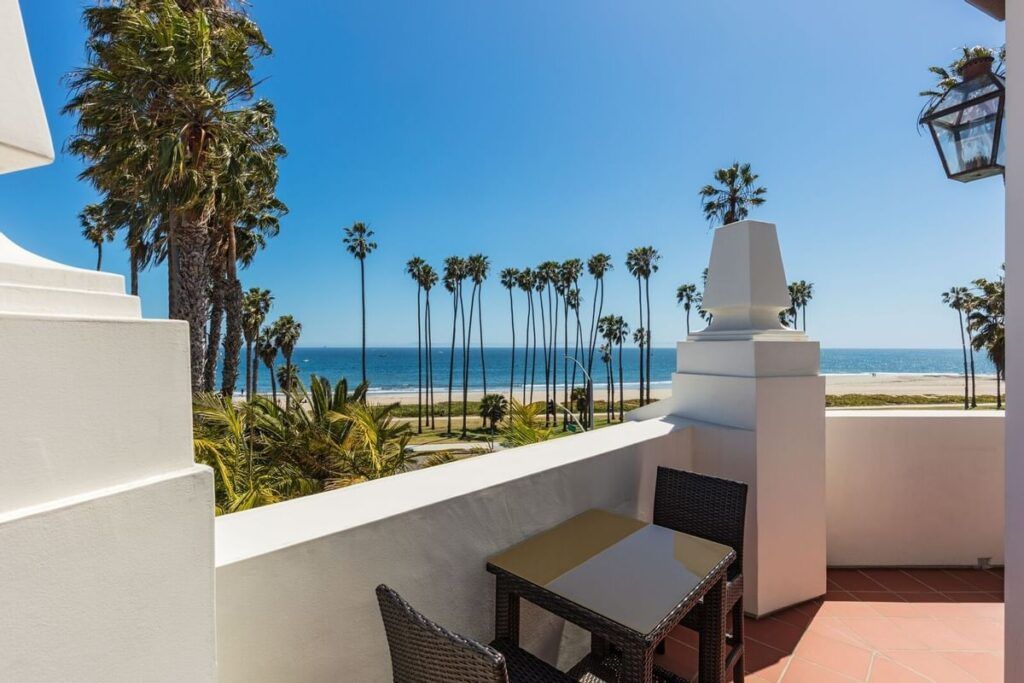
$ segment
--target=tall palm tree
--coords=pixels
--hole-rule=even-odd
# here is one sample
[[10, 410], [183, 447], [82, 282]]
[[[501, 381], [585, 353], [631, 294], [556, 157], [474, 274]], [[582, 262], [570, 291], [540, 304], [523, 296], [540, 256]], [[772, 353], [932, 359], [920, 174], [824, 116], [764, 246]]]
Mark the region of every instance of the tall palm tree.
[[189, 322], [191, 381], [193, 391], [200, 391], [203, 385], [210, 290], [210, 245], [216, 207], [215, 194], [225, 176], [228, 160], [227, 143], [239, 130], [238, 111], [255, 97], [254, 61], [271, 52], [258, 27], [234, 3], [162, 2], [99, 3], [82, 13], [88, 33], [86, 64], [68, 76], [71, 94], [64, 111], [78, 116], [77, 128], [67, 147], [86, 163], [81, 178], [89, 180], [102, 195], [144, 197], [161, 230], [168, 271], [168, 317]]
[[[285, 372], [288, 377], [292, 377], [292, 356], [301, 334], [302, 326], [290, 315], [285, 315], [278, 318], [272, 326], [275, 346], [279, 348], [285, 360]], [[290, 405], [290, 392], [286, 392], [286, 410]]]
[[588, 350], [587, 363], [588, 373], [592, 372], [594, 355], [598, 337], [597, 324], [603, 314], [604, 290], [604, 275], [613, 268], [612, 256], [604, 253], [597, 253], [589, 258], [587, 262], [587, 270], [594, 280], [594, 298], [592, 302], [592, 311], [588, 341]]
[[78, 215], [83, 235], [97, 250], [97, 260], [96, 271], [102, 270], [103, 244], [113, 240], [115, 236], [115, 229], [109, 222], [102, 205], [94, 203], [86, 206]]
[[455, 256], [445, 258], [444, 264], [443, 283], [446, 290], [452, 295], [453, 305], [452, 334], [449, 369], [449, 375], [447, 401], [447, 433], [452, 434], [452, 397], [454, 378], [456, 333], [460, 315], [460, 306], [461, 284], [466, 275], [464, 259]]
[[[558, 279], [559, 289], [562, 300], [563, 330], [563, 349], [565, 357], [569, 355], [569, 311], [574, 310], [569, 300], [575, 297], [578, 301], [578, 280], [583, 271], [583, 262], [577, 258], [572, 258], [563, 262], [559, 267]], [[570, 406], [571, 391], [568, 372], [569, 368], [569, 360], [563, 360], [563, 406]], [[567, 428], [567, 415], [563, 412], [563, 430]], [[575, 383], [575, 364], [573, 364], [573, 386]]]
[[622, 316], [615, 316], [612, 328], [613, 332], [612, 338], [612, 342], [618, 345], [619, 393], [619, 418], [620, 422], [624, 421], [624, 382], [623, 359], [623, 347], [629, 336], [629, 327]]
[[[529, 386], [530, 398], [529, 403], [532, 403], [533, 390], [536, 374], [536, 322], [534, 314], [533, 295], [535, 283], [533, 270], [528, 267], [521, 270], [517, 276], [516, 283], [520, 290], [524, 292], [527, 298], [527, 313], [524, 340], [523, 385], [523, 396], [522, 403], [527, 405], [527, 386]], [[529, 385], [527, 381], [527, 374], [530, 356], [531, 336], [531, 321], [532, 323], [532, 339], [533, 349], [532, 376], [529, 381]]]
[[500, 281], [503, 287], [507, 289], [509, 294], [510, 316], [512, 339], [511, 355], [510, 360], [510, 381], [508, 399], [512, 401], [514, 388], [515, 370], [516, 334], [514, 308], [513, 289], [517, 286], [517, 282], [520, 272], [517, 268], [503, 268], [500, 274]]
[[273, 297], [269, 290], [254, 287], [249, 289], [243, 299], [242, 325], [246, 351], [246, 400], [251, 400], [256, 391], [256, 379], [259, 363], [253, 353], [253, 346], [265, 321], [273, 302]]
[[358, 260], [360, 265], [361, 305], [361, 371], [362, 383], [367, 383], [366, 360], [366, 301], [365, 278], [365, 261], [368, 255], [378, 247], [377, 243], [371, 239], [375, 234], [363, 222], [355, 222], [352, 226], [345, 228], [343, 242], [346, 246], [346, 250]]
[[[637, 279], [640, 322], [639, 327], [644, 328], [645, 334], [640, 338], [643, 343], [640, 349], [640, 406], [650, 401], [650, 388], [649, 379], [651, 367], [652, 356], [650, 348], [650, 309], [649, 280], [651, 275], [658, 270], [658, 263], [661, 257], [657, 250], [650, 246], [633, 248], [627, 255], [626, 262], [627, 270]], [[645, 364], [648, 380], [645, 386]], [[644, 320], [646, 298], [646, 326]]]
[[639, 378], [640, 400], [642, 406], [644, 403], [645, 372], [644, 354], [649, 340], [645, 327], [637, 327], [633, 332], [632, 338], [634, 343], [637, 344], [640, 358], [639, 371]]
[[271, 382], [273, 403], [277, 406], [277, 387], [275, 373], [276, 362], [279, 352], [272, 326], [262, 329], [256, 340], [254, 366], [252, 375], [253, 389], [253, 401], [257, 397], [258, 367], [257, 359], [263, 363], [269, 371]]
[[787, 287], [791, 305], [789, 309], [785, 312], [786, 316], [787, 322], [794, 330], [798, 328], [798, 319], [800, 304], [802, 294], [798, 282], [792, 282]]
[[969, 377], [967, 344], [964, 315], [970, 293], [966, 287], [956, 286], [941, 294], [942, 303], [957, 311], [962, 348], [964, 371], [964, 409], [968, 411], [970, 407], [969, 398]]
[[417, 286], [417, 361], [418, 373], [417, 396], [417, 433], [422, 433], [423, 395], [423, 349], [422, 280], [422, 271], [425, 261], [419, 257], [412, 257], [406, 264], [406, 273], [412, 277]]
[[970, 323], [970, 315], [980, 307], [980, 297], [969, 290], [968, 295], [965, 300], [963, 313], [966, 321], [967, 347], [970, 368], [971, 390], [971, 407], [976, 409], [977, 405], [976, 378], [975, 365], [974, 332]]
[[[553, 386], [557, 371], [557, 366], [554, 362], [555, 351], [554, 344], [557, 338], [554, 316], [555, 305], [553, 301], [553, 288], [558, 280], [559, 263], [552, 261], [545, 261], [536, 268], [536, 287], [539, 295], [542, 327], [542, 338], [544, 346], [545, 396], [545, 426], [549, 425], [552, 416], [553, 398]], [[547, 306], [545, 307], [544, 293], [547, 293]]]
[[[473, 283], [471, 295], [470, 322], [470, 336], [472, 336], [472, 329], [473, 295], [476, 295], [476, 305], [479, 346], [483, 392], [487, 395], [487, 385], [483, 335], [482, 310], [482, 285], [489, 273], [490, 265], [488, 257], [482, 254], [473, 254], [467, 260], [467, 273]], [[468, 368], [469, 359], [467, 354], [466, 363]]]
[[799, 281], [800, 293], [800, 306], [802, 317], [802, 330], [806, 332], [806, 312], [809, 302], [813, 299], [814, 291], [814, 284], [802, 280]]
[[434, 405], [434, 386], [433, 363], [432, 328], [430, 293], [432, 289], [438, 282], [438, 276], [433, 267], [425, 263], [420, 270], [419, 286], [425, 291], [425, 326], [424, 333], [426, 349], [426, 356], [427, 394], [429, 407], [428, 418], [431, 428], [436, 427], [436, 419]]
[[705, 185], [699, 192], [702, 202], [702, 210], [711, 228], [721, 225], [725, 225], [745, 219], [748, 215], [749, 208], [762, 205], [765, 201], [766, 188], [756, 185], [759, 176], [751, 172], [750, 163], [734, 163], [729, 167], [715, 170], [714, 179], [718, 186], [711, 184]]
[[606, 369], [606, 419], [611, 423], [614, 410], [614, 379], [612, 369], [612, 355], [610, 343], [603, 343], [599, 349], [602, 361]]
[[997, 409], [1002, 409], [1001, 381], [1004, 376], [1006, 359], [1005, 352], [1005, 286], [1003, 276], [994, 282], [983, 279], [975, 280], [973, 284], [979, 292], [975, 309], [969, 316], [969, 326], [974, 332], [973, 345], [976, 350], [985, 350], [996, 369], [996, 387]]
[[685, 323], [687, 336], [690, 334], [690, 314], [691, 310], [695, 304], [699, 303], [699, 295], [696, 285], [691, 283], [681, 284], [677, 289], [676, 294], [677, 303], [682, 304], [685, 314]]

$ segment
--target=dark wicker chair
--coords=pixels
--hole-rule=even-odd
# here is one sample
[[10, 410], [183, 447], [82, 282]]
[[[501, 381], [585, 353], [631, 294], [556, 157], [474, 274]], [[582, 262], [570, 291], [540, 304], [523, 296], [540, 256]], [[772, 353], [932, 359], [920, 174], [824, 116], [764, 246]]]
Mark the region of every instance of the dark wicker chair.
[[573, 679], [511, 643], [496, 641], [488, 646], [455, 634], [428, 619], [413, 608], [397, 593], [385, 585], [379, 585], [376, 592], [388, 640], [392, 662], [393, 680], [397, 683], [568, 683]]
[[[727, 637], [727, 671], [732, 669], [735, 682], [740, 683], [744, 680], [744, 637], [743, 578], [742, 569], [747, 490], [747, 484], [663, 467], [658, 467], [653, 516], [654, 524], [707, 539], [733, 548], [737, 558], [727, 571], [726, 600], [731, 613], [731, 630]], [[681, 625], [699, 631], [702, 607], [698, 606], [685, 617]]]

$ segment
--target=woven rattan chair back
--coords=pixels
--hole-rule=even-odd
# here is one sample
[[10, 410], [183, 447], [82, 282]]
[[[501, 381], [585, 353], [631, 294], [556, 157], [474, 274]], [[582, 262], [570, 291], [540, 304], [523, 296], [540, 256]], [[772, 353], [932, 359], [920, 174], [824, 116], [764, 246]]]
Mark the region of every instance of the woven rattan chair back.
[[653, 520], [654, 524], [710, 540], [733, 548], [738, 556], [727, 573], [730, 580], [741, 574], [742, 568], [747, 492], [747, 484], [664, 467], [659, 467], [657, 473]]
[[420, 614], [395, 591], [382, 584], [376, 588], [376, 592], [387, 636], [392, 661], [393, 679], [396, 683], [509, 683], [504, 656], [492, 648], [449, 631]]

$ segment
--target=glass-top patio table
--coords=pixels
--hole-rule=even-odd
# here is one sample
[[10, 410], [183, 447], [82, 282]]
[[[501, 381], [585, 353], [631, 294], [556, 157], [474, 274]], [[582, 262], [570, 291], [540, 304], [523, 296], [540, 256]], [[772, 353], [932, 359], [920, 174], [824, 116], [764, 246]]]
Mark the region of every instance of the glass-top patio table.
[[614, 651], [620, 658], [621, 680], [631, 683], [647, 683], [655, 680], [654, 654], [657, 644], [703, 599], [699, 678], [702, 683], [725, 680], [726, 614], [723, 586], [727, 568], [735, 558], [735, 552], [727, 546], [595, 508], [528, 539], [489, 559], [486, 570], [496, 575], [496, 638], [518, 643], [520, 597], [592, 632], [592, 662]]

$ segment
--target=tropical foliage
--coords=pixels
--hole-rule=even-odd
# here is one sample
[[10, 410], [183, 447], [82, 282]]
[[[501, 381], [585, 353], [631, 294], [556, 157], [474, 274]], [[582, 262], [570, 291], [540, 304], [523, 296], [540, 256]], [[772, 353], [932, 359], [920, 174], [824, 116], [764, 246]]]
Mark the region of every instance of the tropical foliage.
[[704, 185], [698, 193], [701, 198], [703, 213], [711, 228], [721, 225], [725, 225], [745, 219], [748, 215], [750, 208], [765, 204], [767, 189], [757, 184], [759, 175], [752, 173], [750, 163], [734, 163], [729, 167], [715, 170], [714, 177], [715, 184]]
[[964, 410], [977, 407], [974, 353], [984, 351], [996, 368], [996, 408], [1002, 408], [1001, 384], [1005, 379], [1005, 280], [1001, 274], [995, 281], [982, 278], [974, 280], [970, 286], [954, 286], [941, 294], [941, 302], [957, 312], [958, 328], [962, 347], [964, 371]]
[[350, 393], [345, 379], [333, 385], [325, 378], [313, 376], [308, 389], [299, 382], [289, 393], [291, 398], [285, 407], [262, 396], [255, 396], [251, 401], [236, 402], [216, 394], [198, 394], [194, 406], [194, 445], [197, 459], [214, 468], [217, 512], [221, 513], [238, 511], [407, 471], [420, 464], [417, 455], [408, 453], [409, 427], [391, 417], [395, 406], [376, 406], [366, 403], [366, 385], [362, 384]]

